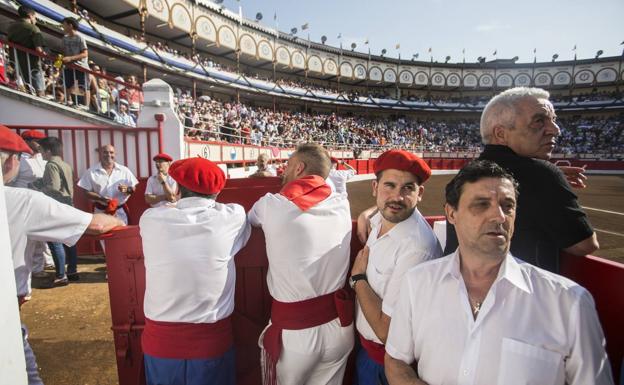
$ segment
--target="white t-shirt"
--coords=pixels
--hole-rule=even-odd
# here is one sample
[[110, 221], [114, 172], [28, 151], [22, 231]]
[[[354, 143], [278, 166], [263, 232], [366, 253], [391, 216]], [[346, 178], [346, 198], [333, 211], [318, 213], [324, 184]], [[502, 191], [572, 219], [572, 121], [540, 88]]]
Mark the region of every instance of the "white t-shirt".
[[344, 286], [349, 263], [351, 235], [352, 227], [349, 206], [346, 194], [333, 194], [305, 212], [281, 194], [268, 193], [257, 201], [248, 213], [249, 222], [255, 226], [261, 226], [264, 232], [269, 266], [267, 274], [267, 285], [272, 298], [282, 302], [295, 302], [316, 297], [336, 291]]
[[[422, 262], [441, 257], [442, 249], [430, 226], [417, 209], [410, 217], [394, 226], [391, 230], [378, 239], [378, 235], [382, 225], [382, 216], [378, 212], [371, 220], [372, 230], [367, 241], [367, 245], [370, 250], [366, 273], [369, 284], [373, 290], [382, 300], [382, 311], [391, 318], [404, 275], [412, 267]], [[382, 343], [374, 332], [365, 317], [358, 302], [356, 302], [356, 326], [360, 334], [366, 339]]]
[[470, 307], [466, 287], [460, 272], [458, 252], [448, 256], [421, 264], [413, 268], [406, 274], [393, 315], [385, 350], [390, 356], [408, 363], [418, 360], [418, 376], [428, 384], [531, 384], [550, 385], [613, 384], [610, 367], [604, 347], [605, 341], [592, 297], [587, 290], [570, 280], [515, 259], [509, 254], [501, 266], [498, 276], [489, 291], [475, 321]]
[[27, 240], [61, 242], [69, 246], [74, 245], [86, 230], [92, 219], [92, 215], [59, 202], [39, 192], [27, 189], [8, 187], [4, 189], [6, 203], [12, 252], [18, 296], [28, 295], [30, 291], [30, 279], [33, 263], [33, 248], [36, 244]]
[[327, 180], [328, 186], [329, 184], [333, 191], [340, 193], [346, 193], [347, 191], [346, 185], [347, 181], [355, 176], [356, 172], [353, 170], [341, 170], [331, 169], [328, 176]]
[[[112, 173], [109, 175], [99, 162], [98, 164], [88, 169], [82, 176], [78, 182], [78, 186], [88, 191], [95, 192], [104, 197], [111, 198], [115, 198], [118, 200], [119, 208], [116, 213], [116, 217], [128, 224], [128, 219], [121, 205], [125, 203], [129, 197], [129, 195], [118, 190], [118, 185], [123, 184], [129, 186], [134, 187], [138, 184], [138, 180], [128, 168], [115, 162]], [[95, 212], [102, 212], [102, 210], [95, 208]]]
[[[151, 194], [159, 196], [164, 194], [164, 189], [157, 175], [153, 175], [148, 178], [146, 186], [145, 195]], [[166, 180], [167, 185], [169, 186], [174, 193], [177, 191], [177, 182], [169, 175], [167, 175]], [[150, 206], [153, 207], [158, 207], [163, 206], [169, 203], [166, 199]]]
[[195, 323], [213, 323], [229, 316], [234, 308], [234, 298], [235, 276], [234, 255], [249, 241], [250, 229], [243, 207], [236, 204], [221, 204], [209, 199], [197, 197], [180, 199], [175, 207], [159, 207], [146, 210], [142, 216], [139, 223], [142, 240], [146, 275], [146, 288], [144, 302], [144, 311], [147, 318], [157, 321]]
[[29, 188], [29, 184], [33, 183], [38, 179], [42, 178], [45, 170], [45, 166], [47, 162], [43, 159], [41, 154], [39, 153], [32, 155], [26, 153], [22, 153], [20, 159], [19, 173], [15, 179], [9, 185], [13, 187], [24, 188]]

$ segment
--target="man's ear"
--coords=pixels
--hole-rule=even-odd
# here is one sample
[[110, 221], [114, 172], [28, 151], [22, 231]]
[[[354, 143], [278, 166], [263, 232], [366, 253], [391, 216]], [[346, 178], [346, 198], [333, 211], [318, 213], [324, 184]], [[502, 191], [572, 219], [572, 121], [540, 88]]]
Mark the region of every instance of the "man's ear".
[[375, 178], [372, 182], [372, 193], [373, 197], [377, 197], [377, 192], [376, 192], [378, 185], [377, 179], [376, 181]]
[[423, 185], [418, 185], [417, 190], [417, 203], [418, 203], [422, 201], [423, 194], [425, 189]]
[[307, 166], [304, 161], [300, 161], [297, 165], [295, 170], [297, 177], [300, 177], [305, 171], [307, 167]]
[[455, 225], [455, 217], [456, 211], [450, 204], [446, 203], [444, 207], [446, 217], [448, 222], [454, 225]]
[[494, 141], [492, 142], [496, 144], [507, 145], [507, 136], [508, 130], [504, 127], [501, 125], [496, 125], [493, 129], [493, 135]]

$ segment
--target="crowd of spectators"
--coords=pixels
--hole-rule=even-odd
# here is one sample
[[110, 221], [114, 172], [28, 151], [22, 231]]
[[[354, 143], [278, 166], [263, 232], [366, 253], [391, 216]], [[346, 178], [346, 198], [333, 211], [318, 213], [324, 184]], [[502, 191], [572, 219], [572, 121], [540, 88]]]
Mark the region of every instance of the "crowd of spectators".
[[[342, 146], [364, 148], [382, 148], [397, 147], [427, 151], [446, 152], [462, 151], [477, 152], [482, 148], [478, 120], [438, 119], [422, 119], [402, 117], [380, 117], [372, 118], [291, 111], [274, 111], [268, 108], [254, 107], [241, 103], [223, 102], [204, 97], [194, 100], [190, 95], [179, 91], [175, 98], [180, 119], [184, 124], [186, 134], [190, 139], [274, 146], [294, 146], [302, 142], [316, 142], [328, 146]], [[559, 151], [572, 154], [593, 152], [614, 153], [624, 153], [624, 117], [620, 115], [607, 118], [592, 118], [572, 117], [559, 121], [562, 133], [558, 140]]]

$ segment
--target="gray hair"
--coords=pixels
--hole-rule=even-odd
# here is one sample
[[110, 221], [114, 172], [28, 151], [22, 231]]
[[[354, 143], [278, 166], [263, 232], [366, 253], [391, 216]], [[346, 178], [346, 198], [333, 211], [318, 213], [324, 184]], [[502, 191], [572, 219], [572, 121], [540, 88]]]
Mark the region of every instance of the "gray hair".
[[513, 128], [517, 115], [517, 106], [520, 101], [528, 97], [532, 97], [538, 99], [548, 99], [550, 95], [546, 90], [540, 88], [528, 87], [516, 87], [504, 91], [495, 96], [488, 102], [483, 111], [480, 122], [480, 132], [483, 144], [488, 144], [492, 142], [493, 136], [493, 130], [496, 125], [501, 125], [507, 128]]

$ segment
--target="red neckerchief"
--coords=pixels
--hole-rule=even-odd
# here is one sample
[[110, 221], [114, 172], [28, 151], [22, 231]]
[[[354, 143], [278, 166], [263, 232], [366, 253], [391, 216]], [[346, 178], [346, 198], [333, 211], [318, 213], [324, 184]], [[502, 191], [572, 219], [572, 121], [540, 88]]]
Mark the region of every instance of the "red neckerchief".
[[315, 175], [308, 175], [286, 184], [279, 193], [299, 207], [302, 211], [306, 211], [331, 195], [331, 189], [324, 179], [322, 177]]

